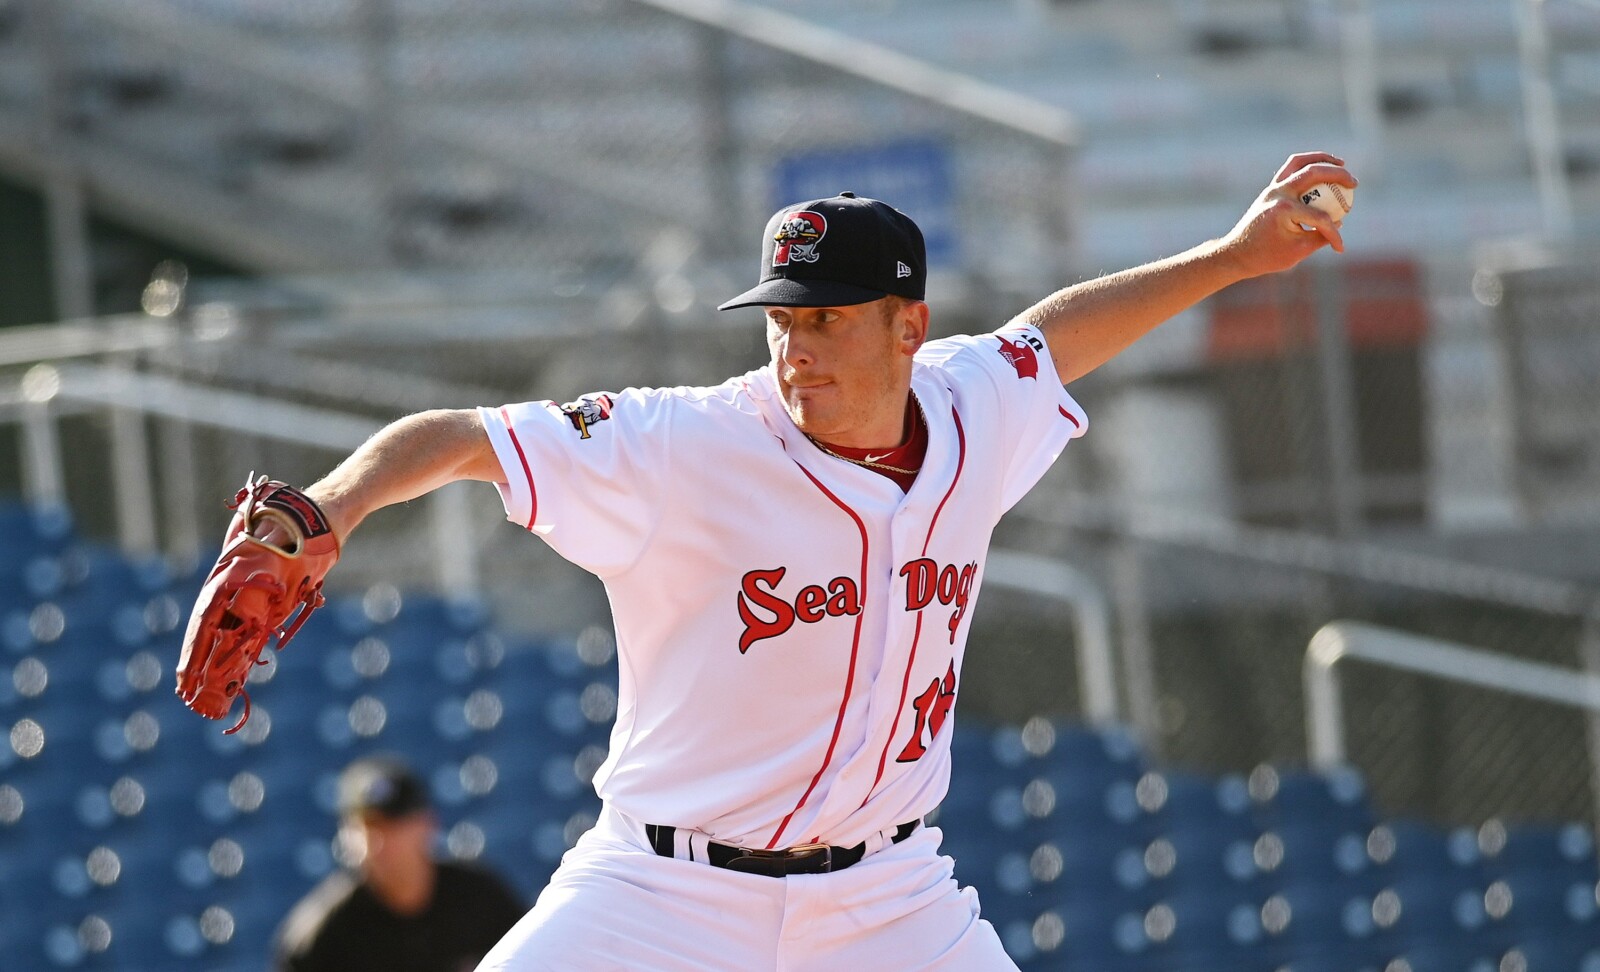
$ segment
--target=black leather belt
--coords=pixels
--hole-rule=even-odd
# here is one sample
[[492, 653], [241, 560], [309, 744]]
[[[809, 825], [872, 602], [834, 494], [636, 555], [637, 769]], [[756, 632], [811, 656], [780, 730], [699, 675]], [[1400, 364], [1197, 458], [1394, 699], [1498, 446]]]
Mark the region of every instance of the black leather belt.
[[[707, 862], [713, 866], [748, 873], [777, 877], [799, 874], [826, 873], [845, 869], [860, 861], [866, 854], [866, 842], [847, 848], [821, 844], [801, 845], [782, 850], [751, 849], [710, 841], [707, 845]], [[646, 824], [645, 828], [652, 847], [659, 856], [675, 857], [675, 826]], [[914, 820], [898, 825], [891, 839], [896, 844], [908, 838], [923, 821]]]

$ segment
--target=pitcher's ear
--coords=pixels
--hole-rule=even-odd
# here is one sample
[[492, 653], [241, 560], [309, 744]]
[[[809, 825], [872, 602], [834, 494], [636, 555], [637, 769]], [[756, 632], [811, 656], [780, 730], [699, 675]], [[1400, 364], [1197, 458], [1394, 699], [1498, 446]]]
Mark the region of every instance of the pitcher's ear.
[[929, 307], [926, 302], [919, 300], [905, 299], [895, 314], [895, 325], [899, 330], [899, 336], [902, 348], [907, 355], [913, 355], [927, 339], [930, 317]]

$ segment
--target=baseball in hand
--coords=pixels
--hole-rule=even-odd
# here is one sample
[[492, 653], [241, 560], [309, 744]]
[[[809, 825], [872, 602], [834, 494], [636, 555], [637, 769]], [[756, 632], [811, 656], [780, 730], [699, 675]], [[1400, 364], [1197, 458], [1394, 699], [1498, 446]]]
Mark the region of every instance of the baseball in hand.
[[1299, 195], [1301, 201], [1328, 214], [1336, 225], [1341, 223], [1352, 207], [1354, 192], [1353, 188], [1333, 183], [1322, 183], [1311, 187]]

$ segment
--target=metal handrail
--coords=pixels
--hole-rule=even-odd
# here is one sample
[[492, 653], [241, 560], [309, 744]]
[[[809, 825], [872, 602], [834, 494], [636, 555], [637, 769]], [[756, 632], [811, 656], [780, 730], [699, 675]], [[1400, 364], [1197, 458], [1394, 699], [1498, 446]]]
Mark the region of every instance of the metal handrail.
[[1100, 583], [1090, 574], [1069, 564], [1037, 555], [1004, 550], [991, 550], [984, 573], [986, 582], [1062, 601], [1072, 610], [1083, 711], [1088, 721], [1099, 726], [1121, 723], [1120, 705], [1115, 677], [1115, 656], [1111, 632], [1111, 611], [1108, 597]]
[[1474, 563], [1439, 555], [1401, 550], [1376, 542], [1338, 539], [1295, 529], [1255, 526], [1222, 517], [1075, 491], [1063, 494], [1057, 509], [1031, 509], [1026, 515], [1049, 523], [1103, 531], [1114, 536], [1334, 576], [1342, 576], [1565, 617], [1586, 617], [1600, 605], [1600, 592], [1588, 585], [1504, 567]]
[[204, 333], [182, 335], [171, 321], [138, 314], [129, 314], [77, 321], [6, 328], [0, 331], [0, 367], [15, 366], [62, 359], [141, 351], [173, 346], [185, 341], [204, 340], [217, 336]]
[[[26, 374], [14, 402], [24, 427], [23, 445], [29, 456], [30, 499], [43, 506], [64, 502], [61, 455], [52, 419], [66, 405], [104, 406], [338, 452], [351, 452], [377, 430], [379, 423], [372, 418], [240, 392], [231, 392], [114, 365], [64, 362], [37, 365]], [[1020, 552], [995, 550], [988, 561], [986, 579], [993, 584], [1060, 600], [1072, 610], [1084, 711], [1088, 720], [1100, 726], [1119, 722], [1119, 713], [1109, 605], [1105, 592], [1091, 575], [1066, 563]], [[435, 564], [440, 588], [450, 594], [474, 594], [480, 583], [465, 493], [453, 483], [431, 494], [433, 542], [439, 554]], [[154, 506], [148, 467], [141, 462], [120, 462], [112, 456], [119, 480], [118, 494], [141, 497], [136, 502]], [[148, 528], [154, 517], [136, 510], [130, 519]], [[150, 548], [153, 539], [142, 533], [134, 547]], [[13, 410], [0, 408], [0, 422]]]
[[936, 66], [925, 61], [778, 11], [731, 0], [634, 0], [644, 6], [695, 21], [761, 45], [934, 103], [952, 110], [1063, 147], [1077, 147], [1081, 141], [1080, 125], [1071, 112], [1049, 103]]
[[1325, 770], [1347, 762], [1346, 730], [1342, 710], [1342, 685], [1335, 665], [1347, 658], [1444, 680], [1537, 699], [1600, 713], [1600, 676], [1561, 667], [1531, 662], [1447, 641], [1351, 621], [1335, 621], [1320, 628], [1309, 642], [1303, 673], [1307, 711], [1308, 757], [1312, 767]]
[[[138, 372], [125, 367], [82, 363], [38, 364], [23, 377], [20, 390], [23, 449], [26, 455], [29, 500], [38, 505], [61, 505], [65, 500], [62, 456], [54, 420], [62, 404], [107, 406], [139, 417], [154, 416], [344, 453], [352, 452], [381, 425], [369, 417], [188, 383], [175, 378]], [[434, 567], [440, 589], [451, 595], [470, 595], [480, 587], [477, 557], [474, 550], [464, 484], [455, 483], [434, 491], [428, 498], [433, 524]], [[111, 456], [119, 502], [118, 521], [121, 545], [127, 552], [154, 552], [154, 487], [142, 438], [129, 443], [113, 435]], [[198, 538], [198, 530], [188, 529], [184, 535]]]

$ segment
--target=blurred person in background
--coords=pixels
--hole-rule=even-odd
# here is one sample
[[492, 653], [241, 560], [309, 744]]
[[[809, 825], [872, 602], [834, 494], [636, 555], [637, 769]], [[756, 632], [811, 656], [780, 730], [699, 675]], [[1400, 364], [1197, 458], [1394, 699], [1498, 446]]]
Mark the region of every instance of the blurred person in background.
[[500, 880], [484, 870], [432, 857], [439, 826], [424, 784], [402, 761], [389, 757], [369, 757], [350, 763], [339, 779], [340, 842], [352, 869], [332, 873], [292, 909], [276, 935], [272, 969], [281, 972], [468, 972], [524, 913], [527, 906]]

